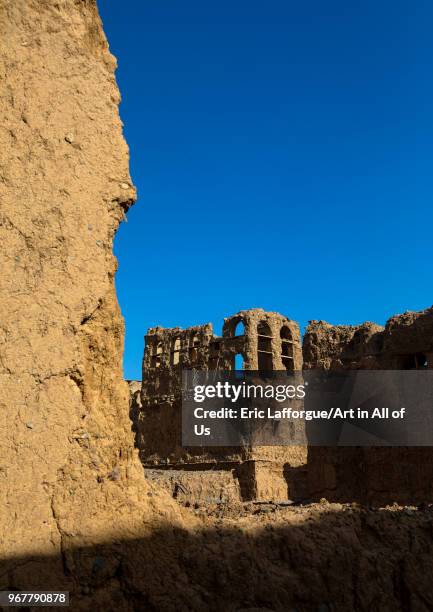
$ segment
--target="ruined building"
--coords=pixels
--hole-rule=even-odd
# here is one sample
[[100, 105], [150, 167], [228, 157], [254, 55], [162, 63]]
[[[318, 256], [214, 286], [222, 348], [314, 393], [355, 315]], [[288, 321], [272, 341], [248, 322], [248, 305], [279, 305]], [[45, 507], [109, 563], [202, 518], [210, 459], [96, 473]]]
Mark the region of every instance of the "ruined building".
[[[430, 447], [322, 448], [310, 447], [308, 455], [308, 487], [311, 497], [343, 501], [357, 501], [379, 505], [395, 502], [402, 503], [419, 503], [433, 500], [433, 453]], [[433, 307], [420, 312], [409, 312], [391, 317], [384, 327], [368, 322], [358, 326], [332, 326], [322, 321], [311, 321], [304, 336], [303, 347], [304, 369], [349, 370], [404, 370], [433, 368]]]
[[[321, 321], [311, 321], [306, 331], [302, 349], [298, 324], [276, 313], [267, 313], [260, 309], [244, 311], [225, 319], [222, 337], [215, 337], [211, 324], [186, 329], [151, 328], [147, 334], [143, 365], [143, 381], [141, 386], [137, 383], [131, 414], [142, 461], [150, 477], [165, 481], [172, 494], [176, 487], [188, 497], [192, 493], [195, 498], [248, 499], [326, 498], [338, 501], [359, 501], [367, 503], [384, 504], [395, 501], [406, 503], [433, 499], [433, 454], [429, 448], [325, 448], [310, 446], [308, 453], [305, 446], [280, 447], [207, 447], [184, 448], [181, 443], [181, 369], [216, 369], [229, 370], [242, 367], [247, 370], [286, 370], [295, 371], [313, 369], [338, 370], [407, 370], [433, 367], [433, 308], [417, 313], [412, 312], [392, 317], [384, 327], [371, 323], [354, 326], [333, 326]], [[237, 356], [241, 356], [243, 363], [236, 366]]]
[[[181, 369], [214, 370], [246, 369], [265, 372], [276, 370], [298, 371], [302, 369], [302, 349], [298, 324], [279, 314], [253, 308], [225, 319], [221, 337], [215, 337], [211, 323], [183, 330], [179, 328], [165, 329], [159, 327], [151, 328], [146, 336], [143, 364], [143, 379], [140, 396], [136, 393], [131, 413], [141, 458], [145, 468], [154, 470], [151, 475], [159, 479], [170, 478], [169, 488], [188, 489], [199, 486], [196, 496], [209, 499], [286, 499], [300, 494], [300, 469], [306, 462], [306, 447], [205, 447], [183, 448], [181, 442]], [[173, 484], [173, 469], [180, 481]]]

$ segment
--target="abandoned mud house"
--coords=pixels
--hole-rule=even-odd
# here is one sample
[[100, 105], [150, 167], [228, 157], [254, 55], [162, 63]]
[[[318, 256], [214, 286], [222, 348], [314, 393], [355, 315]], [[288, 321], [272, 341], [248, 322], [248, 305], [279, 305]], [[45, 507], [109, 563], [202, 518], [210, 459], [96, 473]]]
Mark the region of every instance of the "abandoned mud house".
[[[300, 331], [297, 323], [277, 313], [267, 312], [261, 309], [245, 310], [225, 319], [221, 337], [215, 336], [211, 324], [182, 329], [151, 328], [146, 336], [143, 363], [143, 379], [139, 401], [136, 392], [131, 412], [141, 458], [145, 467], [153, 470], [157, 478], [171, 477], [175, 469], [188, 490], [195, 485], [200, 471], [199, 485], [202, 497], [222, 499], [287, 499], [289, 485], [293, 496], [298, 494], [295, 490], [297, 482], [290, 483], [292, 475], [306, 460], [306, 449], [298, 447], [211, 447], [183, 448], [181, 444], [181, 369], [214, 370], [227, 370], [240, 369], [265, 371], [280, 370], [298, 371], [302, 369], [302, 353]], [[241, 364], [237, 363], [237, 356], [243, 360]]]
[[145, 338], [146, 343], [143, 364], [143, 379], [148, 385], [151, 371], [157, 376], [158, 371], [168, 370], [172, 373], [177, 368], [215, 369], [228, 370], [235, 369], [237, 355], [242, 358], [242, 367], [248, 370], [296, 370], [302, 368], [302, 351], [299, 327], [297, 323], [277, 313], [266, 312], [260, 308], [240, 312], [225, 319], [221, 337], [214, 336], [212, 325], [208, 324], [189, 328], [184, 331], [180, 328], [164, 329], [159, 327], [151, 328]]
[[[142, 461], [150, 477], [165, 481], [170, 490], [183, 491], [187, 497], [192, 491], [195, 498], [248, 499], [326, 498], [341, 500], [355, 499], [372, 502], [406, 501], [410, 499], [433, 499], [433, 454], [430, 449], [362, 448], [329, 448], [311, 447], [308, 452], [305, 447], [276, 447], [182, 448], [181, 443], [181, 369], [211, 369], [281, 370], [298, 371], [304, 369], [417, 369], [433, 367], [433, 308], [417, 313], [411, 312], [392, 317], [384, 327], [371, 323], [354, 326], [333, 326], [321, 321], [311, 321], [306, 331], [302, 346], [298, 324], [282, 315], [257, 309], [242, 311], [224, 320], [222, 337], [215, 337], [211, 324], [182, 329], [151, 328], [146, 336], [142, 384], [135, 383], [131, 414]], [[243, 363], [236, 361], [240, 355]]]
[[[433, 501], [433, 450], [428, 447], [326, 448], [310, 447], [308, 454], [308, 491], [312, 498], [325, 498], [339, 501], [356, 500], [377, 505], [395, 502], [404, 503], [419, 503], [425, 501]], [[312, 321], [307, 328], [303, 342], [303, 369], [352, 370], [360, 369], [375, 370], [433, 369], [433, 307], [420, 312], [409, 312], [391, 317], [384, 327], [368, 322], [358, 326], [332, 326], [322, 321]]]

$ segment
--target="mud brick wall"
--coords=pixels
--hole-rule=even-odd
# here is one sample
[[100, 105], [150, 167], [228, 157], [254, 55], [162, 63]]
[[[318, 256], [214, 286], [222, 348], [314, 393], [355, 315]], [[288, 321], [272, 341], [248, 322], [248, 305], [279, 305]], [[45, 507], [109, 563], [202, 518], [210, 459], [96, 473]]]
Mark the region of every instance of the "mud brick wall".
[[140, 456], [145, 464], [188, 462], [223, 461], [239, 461], [251, 456], [249, 449], [219, 448], [184, 449], [181, 445], [181, 369], [214, 370], [234, 370], [236, 354], [242, 355], [245, 370], [302, 370], [302, 353], [299, 327], [297, 323], [277, 313], [269, 313], [259, 308], [240, 312], [224, 320], [222, 337], [215, 337], [211, 323], [182, 330], [178, 328], [165, 329], [160, 327], [150, 328], [146, 336], [143, 363], [143, 376], [140, 408], [134, 411], [133, 419]]
[[[306, 462], [306, 448], [288, 447], [204, 447], [184, 448], [181, 443], [182, 412], [181, 401], [181, 369], [212, 370], [235, 370], [236, 355], [242, 355], [243, 369], [268, 371], [279, 370], [298, 371], [302, 370], [302, 356], [300, 332], [297, 323], [277, 313], [266, 312], [260, 308], [240, 312], [224, 320], [222, 337], [215, 337], [211, 323], [184, 329], [178, 328], [166, 329], [159, 327], [150, 328], [146, 336], [143, 363], [143, 377], [140, 401], [133, 398], [131, 406], [131, 417], [141, 458], [145, 467], [176, 467], [188, 465], [195, 470], [199, 465], [226, 469], [229, 465], [242, 480], [241, 487], [244, 495], [249, 498], [261, 498], [273, 494], [280, 499], [287, 499], [289, 477], [292, 473], [290, 468], [297, 468]], [[244, 461], [252, 461], [252, 468], [237, 469]], [[263, 462], [263, 467], [254, 466], [255, 461]]]
[[[308, 451], [308, 487], [310, 495], [313, 499], [324, 497], [330, 500], [347, 501], [355, 500], [376, 505], [396, 502], [403, 503], [419, 503], [433, 500], [433, 448], [393, 448], [389, 447], [375, 448], [332, 448], [310, 447]], [[349, 369], [420, 369], [433, 367], [433, 307], [421, 312], [409, 312], [391, 317], [384, 328], [369, 322], [358, 326], [333, 326], [321, 321], [312, 321], [307, 328], [303, 344], [304, 368], [309, 369], [315, 368], [340, 370]]]
[[[71, 591], [74, 609], [107, 609], [102, 600], [110, 594], [110, 585], [81, 607], [82, 589], [92, 578], [91, 568], [79, 567], [76, 550], [128, 533], [130, 539], [144, 536], [146, 521], [157, 517], [134, 445], [128, 413], [128, 388], [122, 377], [122, 361], [124, 324], [115, 295], [114, 278], [117, 263], [112, 251], [114, 234], [136, 197], [129, 173], [129, 156], [118, 112], [120, 96], [114, 77], [116, 61], [110, 53], [94, 0], [0, 0], [0, 108], [2, 120], [0, 134], [0, 310], [1, 314], [0, 345], [0, 588], [64, 589]], [[168, 495], [161, 494], [160, 516], [178, 510]], [[120, 592], [117, 609], [129, 609], [128, 597]], [[116, 547], [116, 558], [122, 558], [125, 548]], [[37, 562], [36, 555], [45, 557], [45, 563]], [[106, 555], [114, 558], [113, 548]]]

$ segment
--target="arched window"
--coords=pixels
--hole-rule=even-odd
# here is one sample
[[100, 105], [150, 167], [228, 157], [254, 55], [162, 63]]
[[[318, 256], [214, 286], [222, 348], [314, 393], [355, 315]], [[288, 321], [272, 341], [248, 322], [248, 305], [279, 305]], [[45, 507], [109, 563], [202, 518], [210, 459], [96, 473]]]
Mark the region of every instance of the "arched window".
[[234, 331], [234, 336], [243, 336], [245, 333], [245, 328], [244, 324], [242, 320], [240, 320], [236, 325]]
[[266, 322], [263, 321], [258, 323], [257, 327], [258, 341], [258, 369], [262, 371], [269, 371], [273, 370], [272, 333], [270, 327]]
[[152, 366], [158, 369], [161, 365], [162, 359], [162, 350], [163, 352], [162, 343], [158, 342], [155, 348], [154, 355], [153, 353], [152, 360]]
[[428, 362], [426, 355], [422, 354], [423, 353], [419, 353], [415, 355], [415, 357], [417, 365], [417, 369], [421, 369], [428, 368], [429, 365]]
[[294, 370], [293, 353], [293, 336], [291, 331], [288, 326], [283, 326], [280, 331], [281, 345], [281, 359], [283, 364], [287, 370]]
[[180, 353], [181, 343], [180, 338], [175, 338], [174, 343], [173, 341], [171, 356], [171, 361], [172, 365], [176, 365], [179, 364], [180, 360]]
[[428, 361], [426, 355], [422, 353], [415, 353], [417, 354], [407, 355], [402, 357], [400, 361], [399, 368], [404, 370], [419, 369], [423, 369], [428, 368]]
[[235, 355], [234, 364], [234, 369], [237, 370], [243, 370], [244, 368], [244, 358], [242, 354], [240, 353], [239, 353]]
[[222, 333], [223, 337], [230, 338], [239, 336], [243, 336], [245, 333], [245, 328], [242, 316], [234, 316], [224, 322]]
[[200, 345], [200, 341], [198, 336], [194, 335], [190, 340], [189, 356], [191, 361], [195, 361], [197, 359], [198, 355], [198, 349]]
[[219, 368], [220, 362], [220, 343], [218, 342], [211, 342], [209, 348], [209, 370], [216, 370]]

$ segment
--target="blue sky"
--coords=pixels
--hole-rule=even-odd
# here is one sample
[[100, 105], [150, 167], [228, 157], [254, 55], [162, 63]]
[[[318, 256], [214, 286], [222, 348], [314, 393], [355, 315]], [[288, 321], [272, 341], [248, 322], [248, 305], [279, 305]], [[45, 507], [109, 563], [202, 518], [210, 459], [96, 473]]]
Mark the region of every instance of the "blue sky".
[[158, 2], [98, 0], [111, 51], [118, 57], [117, 79], [122, 95], [121, 115], [131, 154], [131, 172], [140, 197], [120, 228], [114, 246], [120, 264], [115, 283], [126, 324], [125, 377], [140, 378], [144, 334], [149, 326], [187, 326], [212, 321], [218, 334], [224, 317], [246, 308], [258, 307], [281, 312], [304, 325], [311, 319], [355, 324], [369, 319], [381, 323], [394, 313], [425, 308], [433, 303], [432, 195], [433, 191], [433, 4], [428, 1], [259, 1], [221, 0], [217, 2], [162, 0]]

